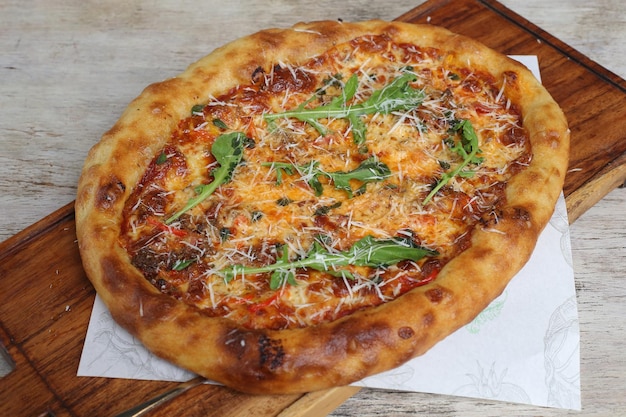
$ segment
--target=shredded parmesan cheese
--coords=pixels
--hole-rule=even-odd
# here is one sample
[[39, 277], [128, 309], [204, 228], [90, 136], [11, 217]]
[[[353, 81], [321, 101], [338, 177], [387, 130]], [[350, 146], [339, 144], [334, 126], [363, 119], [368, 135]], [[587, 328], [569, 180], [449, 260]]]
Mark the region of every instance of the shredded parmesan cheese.
[[[384, 303], [432, 279], [445, 263], [465, 248], [472, 231], [487, 216], [490, 220], [487, 230], [498, 234], [496, 206], [503, 197], [502, 185], [528, 162], [529, 151], [522, 122], [507, 98], [507, 79], [496, 82], [466, 68], [443, 67], [437, 51], [392, 42], [383, 37], [368, 36], [338, 46], [304, 64], [278, 62], [266, 69], [256, 84], [237, 86], [224, 96], [210, 97], [202, 112], [182, 121], [167, 147], [156, 157], [126, 204], [124, 244], [134, 265], [161, 291], [216, 316], [224, 316], [248, 327], [282, 328], [308, 326], [338, 318], [364, 307]], [[327, 272], [293, 267], [293, 282], [283, 281], [278, 289], [270, 289], [270, 274], [240, 273], [228, 281], [221, 271], [232, 265], [259, 266], [274, 264], [285, 250], [289, 260], [306, 258], [320, 235], [328, 252], [345, 251], [359, 239], [369, 235], [379, 239], [406, 238], [439, 254], [435, 257], [378, 268], [350, 266], [340, 269], [329, 266]], [[347, 78], [356, 73], [359, 85], [348, 106], [363, 102], [407, 71], [416, 77], [410, 87], [424, 91], [425, 97], [418, 107], [359, 116], [366, 128], [367, 156], [354, 141], [356, 127], [350, 119], [335, 117], [320, 118], [316, 126], [289, 116], [267, 122], [265, 115], [300, 108], [314, 108], [341, 97]], [[212, 182], [211, 172], [218, 164], [209, 151], [218, 134], [241, 130], [255, 143], [244, 150], [244, 163], [236, 167], [231, 178], [206, 199], [167, 227], [162, 221], [196, 195], [195, 187]], [[482, 162], [471, 166], [471, 175], [456, 175], [425, 205], [423, 200], [443, 174], [461, 161], [448, 144], [455, 121], [470, 120], [478, 138]], [[391, 176], [364, 185], [352, 179], [353, 197], [334, 185], [332, 180], [304, 167], [314, 160], [324, 172], [347, 172], [356, 168], [369, 154], [390, 168]], [[280, 172], [271, 163], [288, 163], [297, 168], [292, 174]], [[318, 177], [322, 187], [321, 194], [310, 185]]]

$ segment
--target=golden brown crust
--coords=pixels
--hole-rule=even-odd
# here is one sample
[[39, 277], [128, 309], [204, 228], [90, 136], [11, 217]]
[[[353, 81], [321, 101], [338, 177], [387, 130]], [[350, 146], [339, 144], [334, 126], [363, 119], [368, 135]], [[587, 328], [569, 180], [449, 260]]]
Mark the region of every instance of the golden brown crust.
[[[543, 87], [519, 64], [472, 40], [436, 27], [374, 21], [350, 24], [327, 21], [296, 25], [289, 29], [266, 30], [224, 46], [191, 66], [181, 76], [148, 86], [88, 155], [80, 181], [76, 205], [77, 233], [85, 270], [115, 319], [155, 353], [181, 366], [240, 390], [255, 393], [303, 392], [348, 384], [369, 375], [395, 367], [427, 350], [440, 340], [470, 321], [492, 300], [500, 294], [510, 279], [529, 258], [539, 234], [549, 219], [562, 186], [567, 167], [569, 141], [567, 123], [561, 111]], [[496, 225], [476, 230], [472, 236], [471, 247], [447, 264], [433, 283], [414, 289], [393, 301], [315, 327], [275, 331], [265, 330], [246, 330], [225, 318], [208, 317], [198, 310], [160, 293], [130, 263], [127, 255], [118, 242], [124, 202], [155, 154], [169, 138], [169, 134], [195, 103], [204, 98], [223, 94], [235, 85], [249, 82], [255, 68], [281, 61], [297, 64], [359, 35], [383, 33], [397, 41], [435, 47], [447, 53], [446, 60], [460, 62], [510, 80], [510, 99], [522, 110], [524, 124], [529, 131], [533, 157], [529, 167], [509, 182], [506, 194], [507, 202]]]

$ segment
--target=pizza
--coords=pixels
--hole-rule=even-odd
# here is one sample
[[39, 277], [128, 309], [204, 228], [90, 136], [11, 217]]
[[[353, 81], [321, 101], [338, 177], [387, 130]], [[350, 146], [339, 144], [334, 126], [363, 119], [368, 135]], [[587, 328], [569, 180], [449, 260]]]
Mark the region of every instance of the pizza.
[[76, 204], [77, 236], [85, 271], [114, 318], [153, 353], [195, 373], [241, 391], [266, 394], [303, 392], [344, 385], [398, 366], [423, 353], [480, 313], [528, 260], [560, 194], [568, 164], [569, 130], [560, 107], [525, 67], [474, 40], [435, 26], [381, 21], [357, 22], [323, 21], [261, 31], [218, 48], [174, 78], [150, 85], [136, 98], [87, 156], [79, 183]]

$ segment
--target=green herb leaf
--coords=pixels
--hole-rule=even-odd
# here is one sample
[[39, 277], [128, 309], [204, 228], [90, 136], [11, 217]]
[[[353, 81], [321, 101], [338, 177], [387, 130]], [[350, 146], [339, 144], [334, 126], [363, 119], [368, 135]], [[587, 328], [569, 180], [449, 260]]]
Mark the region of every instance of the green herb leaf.
[[447, 161], [439, 160], [438, 162], [441, 168], [445, 170], [451, 169], [449, 168], [451, 167], [450, 165]]
[[[453, 128], [453, 131], [461, 131], [461, 140], [455, 143], [452, 137], [452, 142], [451, 151], [456, 153], [469, 163], [474, 164], [481, 164], [484, 158], [475, 155], [481, 151], [478, 148], [478, 138], [470, 121], [468, 120], [457, 121]], [[475, 150], [476, 150], [473, 155], [469, 155]]]
[[353, 195], [353, 191], [349, 183], [352, 180], [357, 180], [363, 182], [364, 185], [370, 182], [382, 181], [390, 176], [391, 172], [387, 165], [381, 162], [376, 157], [370, 157], [364, 161], [356, 168], [348, 172], [340, 172], [324, 173], [333, 181], [335, 188], [345, 190], [351, 198]]
[[220, 241], [224, 242], [230, 239], [232, 233], [229, 227], [221, 227], [219, 231]]
[[[281, 288], [285, 283], [289, 283], [291, 285], [297, 285], [295, 278], [295, 274], [294, 270], [290, 269], [285, 270], [277, 269], [270, 276], [270, 289], [275, 290]], [[280, 260], [282, 262], [288, 263], [288, 251], [284, 245], [280, 249], [282, 253]]]
[[263, 163], [262, 166], [268, 166], [275, 170], [277, 179], [276, 182], [277, 185], [281, 185], [283, 180], [283, 174], [290, 175], [294, 175], [296, 171], [296, 165], [290, 163], [276, 162], [272, 162], [270, 163]]
[[323, 86], [316, 90], [316, 95], [320, 96], [326, 94], [326, 90], [330, 87], [334, 87], [338, 88], [342, 87], [341, 81], [343, 78], [343, 74], [337, 72], [336, 74], [324, 79], [322, 82]]
[[331, 210], [339, 207], [342, 205], [342, 201], [338, 201], [334, 203], [333, 204], [319, 207], [315, 210], [314, 215], [318, 216], [322, 216], [327, 215], [330, 211]]
[[160, 165], [164, 164], [167, 160], [168, 158], [166, 153], [164, 152], [166, 151], [162, 151], [157, 158], [155, 162], [157, 164], [155, 165]]
[[217, 137], [211, 148], [211, 152], [220, 166], [212, 171], [213, 179], [211, 183], [201, 185], [195, 188], [198, 195], [190, 199], [184, 207], [175, 213], [165, 221], [165, 224], [170, 224], [179, 218], [181, 215], [190, 210], [210, 196], [220, 185], [226, 183], [230, 180], [235, 169], [242, 159], [244, 146], [246, 137], [243, 133], [237, 132], [232, 132]]
[[221, 119], [217, 118], [216, 118], [212, 120], [213, 125], [221, 129], [228, 129], [228, 127]]
[[265, 120], [271, 121], [281, 118], [295, 118], [310, 124], [322, 135], [327, 133], [325, 127], [317, 120], [330, 118], [339, 119], [346, 119], [352, 124], [354, 141], [361, 146], [365, 141], [366, 128], [359, 116], [378, 113], [386, 114], [396, 111], [413, 109], [421, 104], [424, 98], [423, 91], [411, 87], [409, 83], [416, 80], [416, 76], [411, 73], [406, 73], [391, 81], [388, 85], [379, 90], [374, 91], [368, 99], [358, 104], [347, 104], [355, 96], [358, 86], [358, 78], [355, 73], [346, 81], [341, 95], [334, 98], [328, 103], [312, 108], [305, 108], [316, 96], [299, 105], [296, 109], [284, 112], [264, 115]]
[[201, 104], [197, 104], [192, 107], [191, 112], [192, 115], [199, 116], [203, 115], [204, 105]]
[[251, 214], [251, 220], [252, 222], [256, 222], [260, 220], [264, 215], [262, 211], [253, 211]]
[[194, 259], [182, 260], [178, 259], [172, 267], [171, 269], [174, 271], [181, 271], [185, 269], [195, 262], [197, 261]]
[[335, 188], [343, 190], [347, 192], [350, 198], [354, 196], [354, 191], [350, 185], [350, 180], [357, 180], [362, 182], [364, 187], [367, 183], [381, 181], [390, 176], [391, 172], [387, 165], [379, 161], [374, 155], [360, 163], [359, 167], [347, 172], [340, 171], [334, 172], [327, 172], [319, 167], [319, 161], [312, 161], [303, 165], [298, 165], [290, 163], [280, 162], [263, 163], [262, 166], [268, 166], [276, 171], [277, 180], [277, 184], [282, 184], [283, 174], [292, 175], [298, 172], [314, 191], [318, 197], [323, 193], [323, 187], [319, 177], [328, 177], [333, 183]]
[[416, 261], [426, 256], [436, 256], [438, 252], [414, 245], [412, 241], [404, 239], [378, 239], [366, 235], [346, 251], [334, 251], [323, 246], [320, 242], [316, 241], [307, 256], [299, 260], [289, 261], [287, 251], [283, 250], [282, 256], [273, 264], [259, 267], [248, 267], [241, 265], [234, 265], [221, 271], [227, 283], [239, 275], [267, 273], [271, 271], [270, 285], [274, 290], [290, 279], [294, 280], [296, 268], [308, 268], [338, 276], [353, 278], [351, 271], [341, 269], [340, 267], [352, 265], [357, 266], [364, 266], [376, 268], [389, 266], [404, 260]]
[[481, 152], [479, 148], [478, 138], [472, 125], [469, 120], [463, 120], [453, 125], [451, 132], [456, 132], [460, 131], [460, 140], [457, 142], [451, 137], [445, 139], [444, 142], [451, 148], [449, 149], [463, 158], [462, 162], [456, 166], [453, 170], [443, 173], [440, 179], [421, 204], [425, 205], [428, 203], [438, 191], [442, 188], [453, 178], [457, 175], [464, 178], [472, 177], [476, 172], [464, 169], [470, 164], [482, 164], [483, 158], [476, 155]]

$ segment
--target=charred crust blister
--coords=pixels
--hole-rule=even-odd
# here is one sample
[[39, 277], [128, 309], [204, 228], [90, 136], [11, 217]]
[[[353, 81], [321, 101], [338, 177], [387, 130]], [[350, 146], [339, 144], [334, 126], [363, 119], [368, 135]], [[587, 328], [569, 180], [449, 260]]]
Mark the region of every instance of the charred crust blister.
[[426, 327], [428, 327], [432, 326], [435, 321], [435, 317], [433, 313], [431, 312], [427, 312], [422, 318], [422, 324]]
[[256, 84], [262, 81], [265, 74], [265, 70], [260, 66], [259, 67], [258, 65], [251, 75], [251, 80], [253, 84]]
[[524, 208], [520, 207], [515, 207], [513, 211], [513, 213], [512, 218], [516, 220], [520, 220], [524, 222], [530, 222], [531, 220], [531, 215], [529, 211]]
[[281, 341], [272, 339], [265, 335], [261, 335], [258, 340], [259, 354], [259, 358], [261, 367], [266, 368], [273, 371], [280, 367], [284, 362], [285, 354]]
[[446, 294], [444, 290], [440, 287], [436, 287], [436, 288], [429, 289], [429, 290], [425, 292], [426, 297], [428, 298], [431, 303], [437, 304], [441, 302], [444, 298]]
[[96, 196], [97, 200], [97, 207], [104, 210], [111, 208], [122, 194], [126, 191], [126, 187], [124, 183], [117, 179], [113, 179], [113, 180], [103, 185], [99, 188]]
[[415, 331], [410, 327], [409, 326], [405, 326], [398, 329], [398, 336], [402, 339], [406, 340], [411, 338], [415, 335]]

